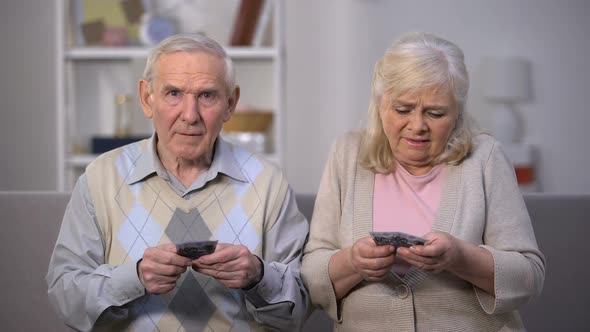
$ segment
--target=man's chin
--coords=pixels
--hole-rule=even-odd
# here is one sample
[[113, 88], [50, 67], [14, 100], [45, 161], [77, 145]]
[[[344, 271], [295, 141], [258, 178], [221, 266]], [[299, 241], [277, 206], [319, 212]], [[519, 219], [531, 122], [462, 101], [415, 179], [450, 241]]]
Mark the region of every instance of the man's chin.
[[178, 149], [176, 154], [175, 154], [178, 159], [187, 160], [194, 160], [194, 161], [206, 159], [208, 158], [212, 155], [212, 151], [209, 151], [202, 148], [196, 148], [193, 146], [189, 146], [191, 147], [187, 147], [179, 149]]

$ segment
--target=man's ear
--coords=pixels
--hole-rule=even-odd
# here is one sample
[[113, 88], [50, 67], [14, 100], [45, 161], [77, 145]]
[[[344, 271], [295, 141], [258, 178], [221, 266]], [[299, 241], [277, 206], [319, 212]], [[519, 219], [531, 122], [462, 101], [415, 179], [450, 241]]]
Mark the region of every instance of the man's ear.
[[231, 117], [236, 108], [238, 101], [240, 97], [240, 87], [236, 86], [228, 99], [228, 108], [224, 115], [224, 119], [223, 117], [224, 122], [227, 122]]
[[149, 82], [145, 80], [141, 80], [140, 79], [138, 88], [139, 90], [139, 97], [143, 112], [147, 118], [151, 119], [153, 117], [153, 113], [152, 106], [153, 101], [151, 97], [149, 85]]

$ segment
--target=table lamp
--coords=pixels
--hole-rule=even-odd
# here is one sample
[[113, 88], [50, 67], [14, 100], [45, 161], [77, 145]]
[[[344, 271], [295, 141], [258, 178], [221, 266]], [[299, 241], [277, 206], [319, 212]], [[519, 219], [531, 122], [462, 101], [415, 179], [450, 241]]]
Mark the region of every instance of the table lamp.
[[530, 65], [528, 61], [524, 59], [516, 57], [491, 57], [482, 59], [483, 88], [484, 98], [488, 101], [496, 106], [493, 115], [493, 132], [497, 139], [506, 144], [512, 144], [519, 143], [522, 136], [523, 128], [523, 121], [516, 108], [516, 104], [528, 101], [531, 96], [531, 88]]

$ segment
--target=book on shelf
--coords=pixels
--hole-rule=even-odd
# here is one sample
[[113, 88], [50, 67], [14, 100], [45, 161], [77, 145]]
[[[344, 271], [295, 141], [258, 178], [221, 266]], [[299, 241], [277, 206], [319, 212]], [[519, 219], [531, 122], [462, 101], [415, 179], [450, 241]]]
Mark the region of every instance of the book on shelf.
[[264, 2], [264, 0], [241, 0], [235, 18], [230, 43], [231, 46], [251, 46]]
[[273, 4], [274, 0], [263, 0], [264, 3], [260, 13], [253, 39], [252, 45], [256, 47], [260, 47], [264, 44], [269, 28], [272, 18], [272, 14]]

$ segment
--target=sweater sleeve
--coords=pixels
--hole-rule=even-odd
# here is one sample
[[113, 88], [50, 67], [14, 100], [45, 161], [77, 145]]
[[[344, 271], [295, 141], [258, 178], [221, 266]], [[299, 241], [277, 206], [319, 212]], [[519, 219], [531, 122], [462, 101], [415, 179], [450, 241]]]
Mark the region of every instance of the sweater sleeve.
[[277, 203], [282, 205], [276, 221], [265, 236], [265, 247], [261, 261], [263, 265], [263, 278], [256, 286], [245, 292], [247, 309], [258, 323], [271, 330], [288, 331], [295, 331], [299, 330], [306, 314], [309, 300], [308, 295], [300, 275], [300, 268], [302, 251], [308, 232], [308, 221], [298, 209], [292, 189], [288, 188], [283, 200], [279, 199]]
[[95, 324], [116, 319], [120, 319], [128, 314], [123, 305], [144, 295], [145, 291], [137, 275], [135, 262], [117, 266], [104, 264], [104, 242], [100, 231], [97, 225], [93, 206], [89, 196], [86, 178], [84, 174], [76, 184], [65, 212], [60, 231], [50, 262], [46, 278], [48, 286], [48, 294], [50, 302], [67, 325], [78, 330], [91, 330]]
[[517, 183], [513, 167], [506, 157], [498, 143], [495, 143], [491, 150], [484, 172], [487, 205], [486, 222], [482, 247], [486, 249], [493, 255], [494, 264], [495, 298], [481, 290], [476, 288], [476, 292], [483, 309], [489, 314], [503, 313], [515, 310], [539, 295], [543, 287], [545, 272], [545, 258], [539, 250], [529, 216], [521, 193]]
[[335, 292], [329, 274], [328, 265], [332, 255], [338, 252], [342, 247], [339, 237], [341, 224], [342, 210], [342, 199], [344, 195], [344, 189], [342, 184], [343, 174], [340, 151], [344, 143], [340, 141], [332, 146], [320, 184], [316, 199], [314, 211], [310, 227], [310, 233], [308, 242], [305, 248], [302, 266], [302, 275], [311, 297], [312, 303], [321, 308], [335, 321], [341, 321]]

